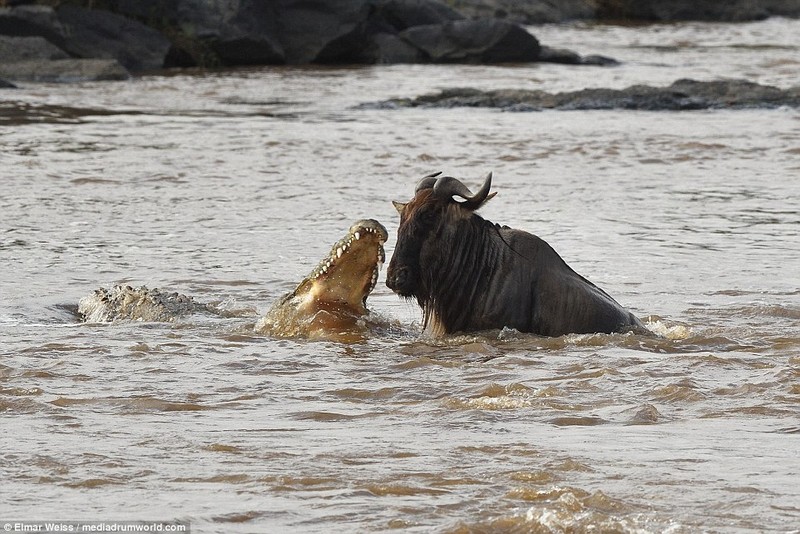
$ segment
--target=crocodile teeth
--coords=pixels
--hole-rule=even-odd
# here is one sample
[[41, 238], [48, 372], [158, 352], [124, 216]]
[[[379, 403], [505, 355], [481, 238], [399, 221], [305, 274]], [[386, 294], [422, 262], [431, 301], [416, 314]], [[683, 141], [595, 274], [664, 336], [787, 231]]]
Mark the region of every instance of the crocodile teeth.
[[359, 240], [361, 236], [360, 233], [361, 232], [355, 232], [354, 236], [356, 240]]
[[341, 247], [340, 246], [337, 250], [337, 257], [341, 257], [343, 253], [343, 248]]

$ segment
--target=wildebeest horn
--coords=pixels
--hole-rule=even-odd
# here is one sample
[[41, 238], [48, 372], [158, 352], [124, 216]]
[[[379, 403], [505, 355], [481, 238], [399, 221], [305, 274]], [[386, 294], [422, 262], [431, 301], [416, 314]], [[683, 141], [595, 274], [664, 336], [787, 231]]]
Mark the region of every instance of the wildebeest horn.
[[483, 184], [479, 191], [473, 195], [471, 191], [458, 179], [451, 177], [440, 177], [436, 182], [434, 186], [434, 195], [443, 198], [449, 198], [455, 195], [465, 199], [463, 206], [468, 209], [476, 209], [487, 200], [493, 197], [496, 193], [488, 194], [491, 186], [492, 174], [490, 171], [486, 176]]
[[421, 179], [417, 185], [415, 190], [415, 194], [421, 190], [433, 188], [436, 181], [436, 177], [440, 175], [442, 171], [439, 171], [428, 175]]

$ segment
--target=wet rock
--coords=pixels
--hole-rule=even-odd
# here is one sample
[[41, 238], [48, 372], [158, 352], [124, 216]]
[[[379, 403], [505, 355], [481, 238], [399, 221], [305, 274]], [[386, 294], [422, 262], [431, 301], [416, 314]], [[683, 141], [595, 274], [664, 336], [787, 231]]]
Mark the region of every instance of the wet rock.
[[723, 2], [716, 0], [600, 0], [598, 4], [597, 18], [630, 19], [656, 21], [690, 20], [735, 22], [764, 19], [770, 16], [779, 16], [796, 17], [800, 16], [800, 3], [795, 0], [735, 0]]
[[163, 68], [167, 54], [171, 46], [170, 41], [159, 32], [134, 20], [106, 11], [87, 9], [75, 6], [63, 5], [57, 9], [57, 15], [66, 34], [62, 48], [76, 57], [115, 59], [126, 68], [132, 71], [150, 70]]
[[[106, 11], [89, 10], [72, 6], [61, 6], [57, 12], [48, 6], [34, 5], [22, 5], [9, 8], [0, 8], [0, 33], [5, 39], [26, 39], [14, 42], [19, 47], [7, 55], [0, 51], [3, 75], [10, 79], [30, 81], [56, 82], [127, 79], [129, 74], [125, 67], [135, 70], [161, 68], [170, 45], [169, 41], [157, 31], [137, 22]], [[84, 59], [67, 59], [71, 57]]]
[[540, 51], [539, 62], [545, 62], [562, 64], [577, 65], [612, 66], [620, 64], [615, 59], [600, 55], [594, 55], [582, 56], [572, 50], [542, 46]]
[[486, 91], [469, 88], [448, 89], [434, 94], [424, 95], [411, 99], [398, 99], [362, 106], [370, 108], [394, 109], [404, 107], [481, 107], [498, 108], [507, 111], [531, 111], [545, 109], [569, 110], [620, 109], [657, 111], [666, 110], [674, 111], [703, 109], [800, 107], [800, 86], [785, 90], [742, 80], [700, 81], [681, 79], [666, 87], [655, 87], [644, 85], [631, 86], [625, 89], [585, 89], [571, 92], [551, 93], [535, 90], [513, 89]]
[[42, 5], [23, 5], [9, 8], [0, 8], [0, 35], [21, 37], [30, 36], [40, 36], [59, 47], [63, 44], [65, 33], [60, 21], [52, 8]]
[[424, 55], [421, 50], [415, 47], [396, 35], [388, 33], [379, 33], [372, 36], [372, 41], [371, 45], [365, 48], [363, 56], [361, 58], [364, 63], [379, 64], [418, 63], [424, 60]]
[[71, 83], [87, 81], [116, 80], [122, 80], [130, 78], [130, 73], [114, 59], [61, 59], [59, 60], [33, 60], [8, 63], [0, 63], [0, 77], [15, 81], [22, 81], [56, 83]]
[[414, 26], [420, 26], [434, 24], [442, 24], [449, 21], [464, 20], [464, 16], [444, 3], [431, 0], [380, 0], [375, 3], [375, 8], [370, 17], [373, 23], [381, 22], [398, 32]]
[[175, 29], [184, 37], [210, 50], [216, 56], [215, 60], [224, 65], [263, 64], [301, 64], [313, 62], [333, 62], [352, 55], [355, 43], [364, 42], [360, 33], [369, 15], [370, 5], [363, 0], [283, 0], [279, 2], [227, 2], [219, 0], [178, 0], [174, 2], [161, 2], [153, 0], [119, 1], [116, 7], [120, 12], [139, 17], [157, 18]]
[[547, 46], [542, 46], [541, 48], [539, 60], [543, 62], [547, 62], [565, 64], [571, 64], [576, 65], [581, 64], [582, 57], [577, 53], [568, 49], [558, 48], [554, 48]]
[[[72, 56], [88, 58], [114, 58], [132, 72], [173, 66], [331, 63], [335, 64], [376, 63], [456, 62], [471, 63], [529, 62], [540, 60], [540, 47], [536, 38], [519, 25], [494, 18], [470, 20], [445, 3], [437, 0], [282, 0], [278, 2], [229, 2], [221, 0], [140, 0], [108, 0], [100, 4], [112, 11], [87, 9], [65, 4], [55, 12], [47, 6], [28, 6], [0, 9], [0, 34], [43, 37]], [[601, 64], [600, 60], [560, 51], [547, 56], [554, 61], [575, 64]], [[157, 25], [164, 33], [147, 27], [144, 23]]]
[[172, 36], [173, 46], [165, 61], [166, 66], [189, 66], [197, 64], [249, 65], [262, 64], [285, 64], [285, 55], [277, 34], [276, 2], [229, 2], [221, 0], [176, 0], [168, 2], [161, 0], [114, 0], [109, 2], [110, 9], [125, 16], [150, 24], [155, 24]]
[[287, 0], [281, 3], [278, 19], [280, 28], [280, 39], [286, 52], [287, 63], [298, 64], [315, 62], [322, 63], [348, 63], [360, 50], [360, 45], [363, 41], [363, 28], [370, 11], [370, 4], [359, 0], [319, 0], [315, 2]]
[[560, 0], [556, 2], [549, 0], [455, 0], [452, 4], [455, 9], [470, 18], [495, 17], [523, 24], [537, 24], [562, 22], [579, 19], [590, 19], [594, 17], [595, 11], [595, 2], [588, 0]]
[[605, 66], [615, 66], [621, 64], [615, 59], [607, 56], [596, 54], [589, 54], [591, 55], [582, 56], [580, 65]]
[[15, 87], [17, 86], [12, 83], [0, 78], [0, 88], [17, 88]]
[[38, 36], [8, 36], [0, 35], [0, 63], [8, 63], [17, 61], [57, 59], [65, 59], [70, 57], [68, 54], [42, 37]]
[[655, 406], [651, 404], [644, 404], [632, 415], [628, 421], [628, 424], [635, 425], [646, 425], [658, 423], [662, 418], [662, 416]]
[[[119, 12], [142, 20], [157, 19], [178, 30], [181, 35], [199, 47], [210, 50], [218, 63], [226, 65], [252, 64], [369, 63], [460, 62], [534, 61], [537, 55], [538, 43], [521, 27], [493, 20], [469, 21], [445, 3], [435, 0], [285, 0], [279, 2], [250, 2], [232, 3], [219, 0], [178, 0], [174, 2], [118, 0], [110, 5]], [[187, 52], [199, 62], [205, 61], [195, 53]]]
[[508, 62], [531, 62], [539, 59], [540, 45], [536, 38], [518, 25], [494, 19], [452, 21], [444, 24], [416, 26], [399, 33], [401, 37], [424, 52], [427, 58], [434, 62], [495, 63]]
[[[286, 52], [279, 38], [275, 9], [267, 3], [251, 3], [232, 14], [224, 13], [221, 18], [222, 24], [213, 28], [214, 19], [204, 20], [198, 25], [194, 37], [207, 41], [222, 63], [227, 65], [282, 64], [286, 62]], [[182, 27], [187, 29], [186, 16], [193, 17], [193, 13], [184, 9], [181, 14], [186, 15], [181, 20]]]
[[537, 24], [563, 22], [571, 20], [587, 20], [604, 19], [661, 21], [694, 20], [731, 22], [762, 19], [771, 16], [800, 17], [800, 3], [795, 0], [735, 0], [723, 2], [716, 0], [560, 0], [556, 2], [549, 0], [454, 0], [450, 5], [469, 18], [496, 17], [524, 24]]

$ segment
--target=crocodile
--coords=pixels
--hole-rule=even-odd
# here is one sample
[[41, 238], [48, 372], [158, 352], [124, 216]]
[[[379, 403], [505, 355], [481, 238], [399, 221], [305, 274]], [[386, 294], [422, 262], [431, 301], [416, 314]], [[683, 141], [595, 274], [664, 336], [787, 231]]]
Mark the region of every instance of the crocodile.
[[175, 292], [166, 292], [155, 288], [151, 289], [146, 286], [133, 287], [129, 285], [115, 285], [109, 289], [103, 288], [96, 289], [93, 293], [80, 299], [78, 306], [78, 314], [84, 322], [95, 323], [113, 322], [123, 320], [134, 320], [146, 322], [169, 322], [194, 313], [212, 311], [207, 305], [195, 302], [192, 297]]
[[385, 260], [383, 245], [388, 238], [387, 230], [375, 219], [362, 219], [353, 224], [346, 235], [332, 246], [330, 253], [289, 293], [278, 299], [256, 325], [256, 331], [279, 337], [300, 337], [355, 341], [363, 338], [364, 324], [362, 318], [369, 313], [365, 302], [376, 285], [380, 268]]
[[[375, 219], [362, 219], [353, 224], [345, 236], [334, 244], [330, 252], [292, 291], [277, 300], [255, 326], [255, 331], [277, 337], [300, 337], [355, 341], [363, 338], [363, 317], [369, 313], [365, 302], [376, 284], [380, 268], [385, 260], [383, 245], [389, 237], [386, 229]], [[218, 307], [197, 302], [190, 296], [143, 286], [116, 285], [109, 289], [100, 288], [79, 301], [78, 312], [81, 319], [89, 323], [124, 321], [171, 322], [196, 313], [222, 315]]]

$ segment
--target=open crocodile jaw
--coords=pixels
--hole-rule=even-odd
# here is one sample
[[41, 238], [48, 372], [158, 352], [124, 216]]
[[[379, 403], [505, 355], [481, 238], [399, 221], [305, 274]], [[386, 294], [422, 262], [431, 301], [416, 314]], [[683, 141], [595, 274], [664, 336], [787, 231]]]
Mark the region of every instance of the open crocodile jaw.
[[306, 306], [320, 310], [337, 311], [344, 311], [359, 315], [367, 313], [366, 300], [376, 284], [380, 268], [386, 259], [383, 245], [389, 237], [386, 229], [374, 219], [364, 219], [352, 225], [347, 235], [334, 244], [328, 257], [322, 260], [307, 278], [303, 280], [294, 292], [294, 296], [300, 298]]

